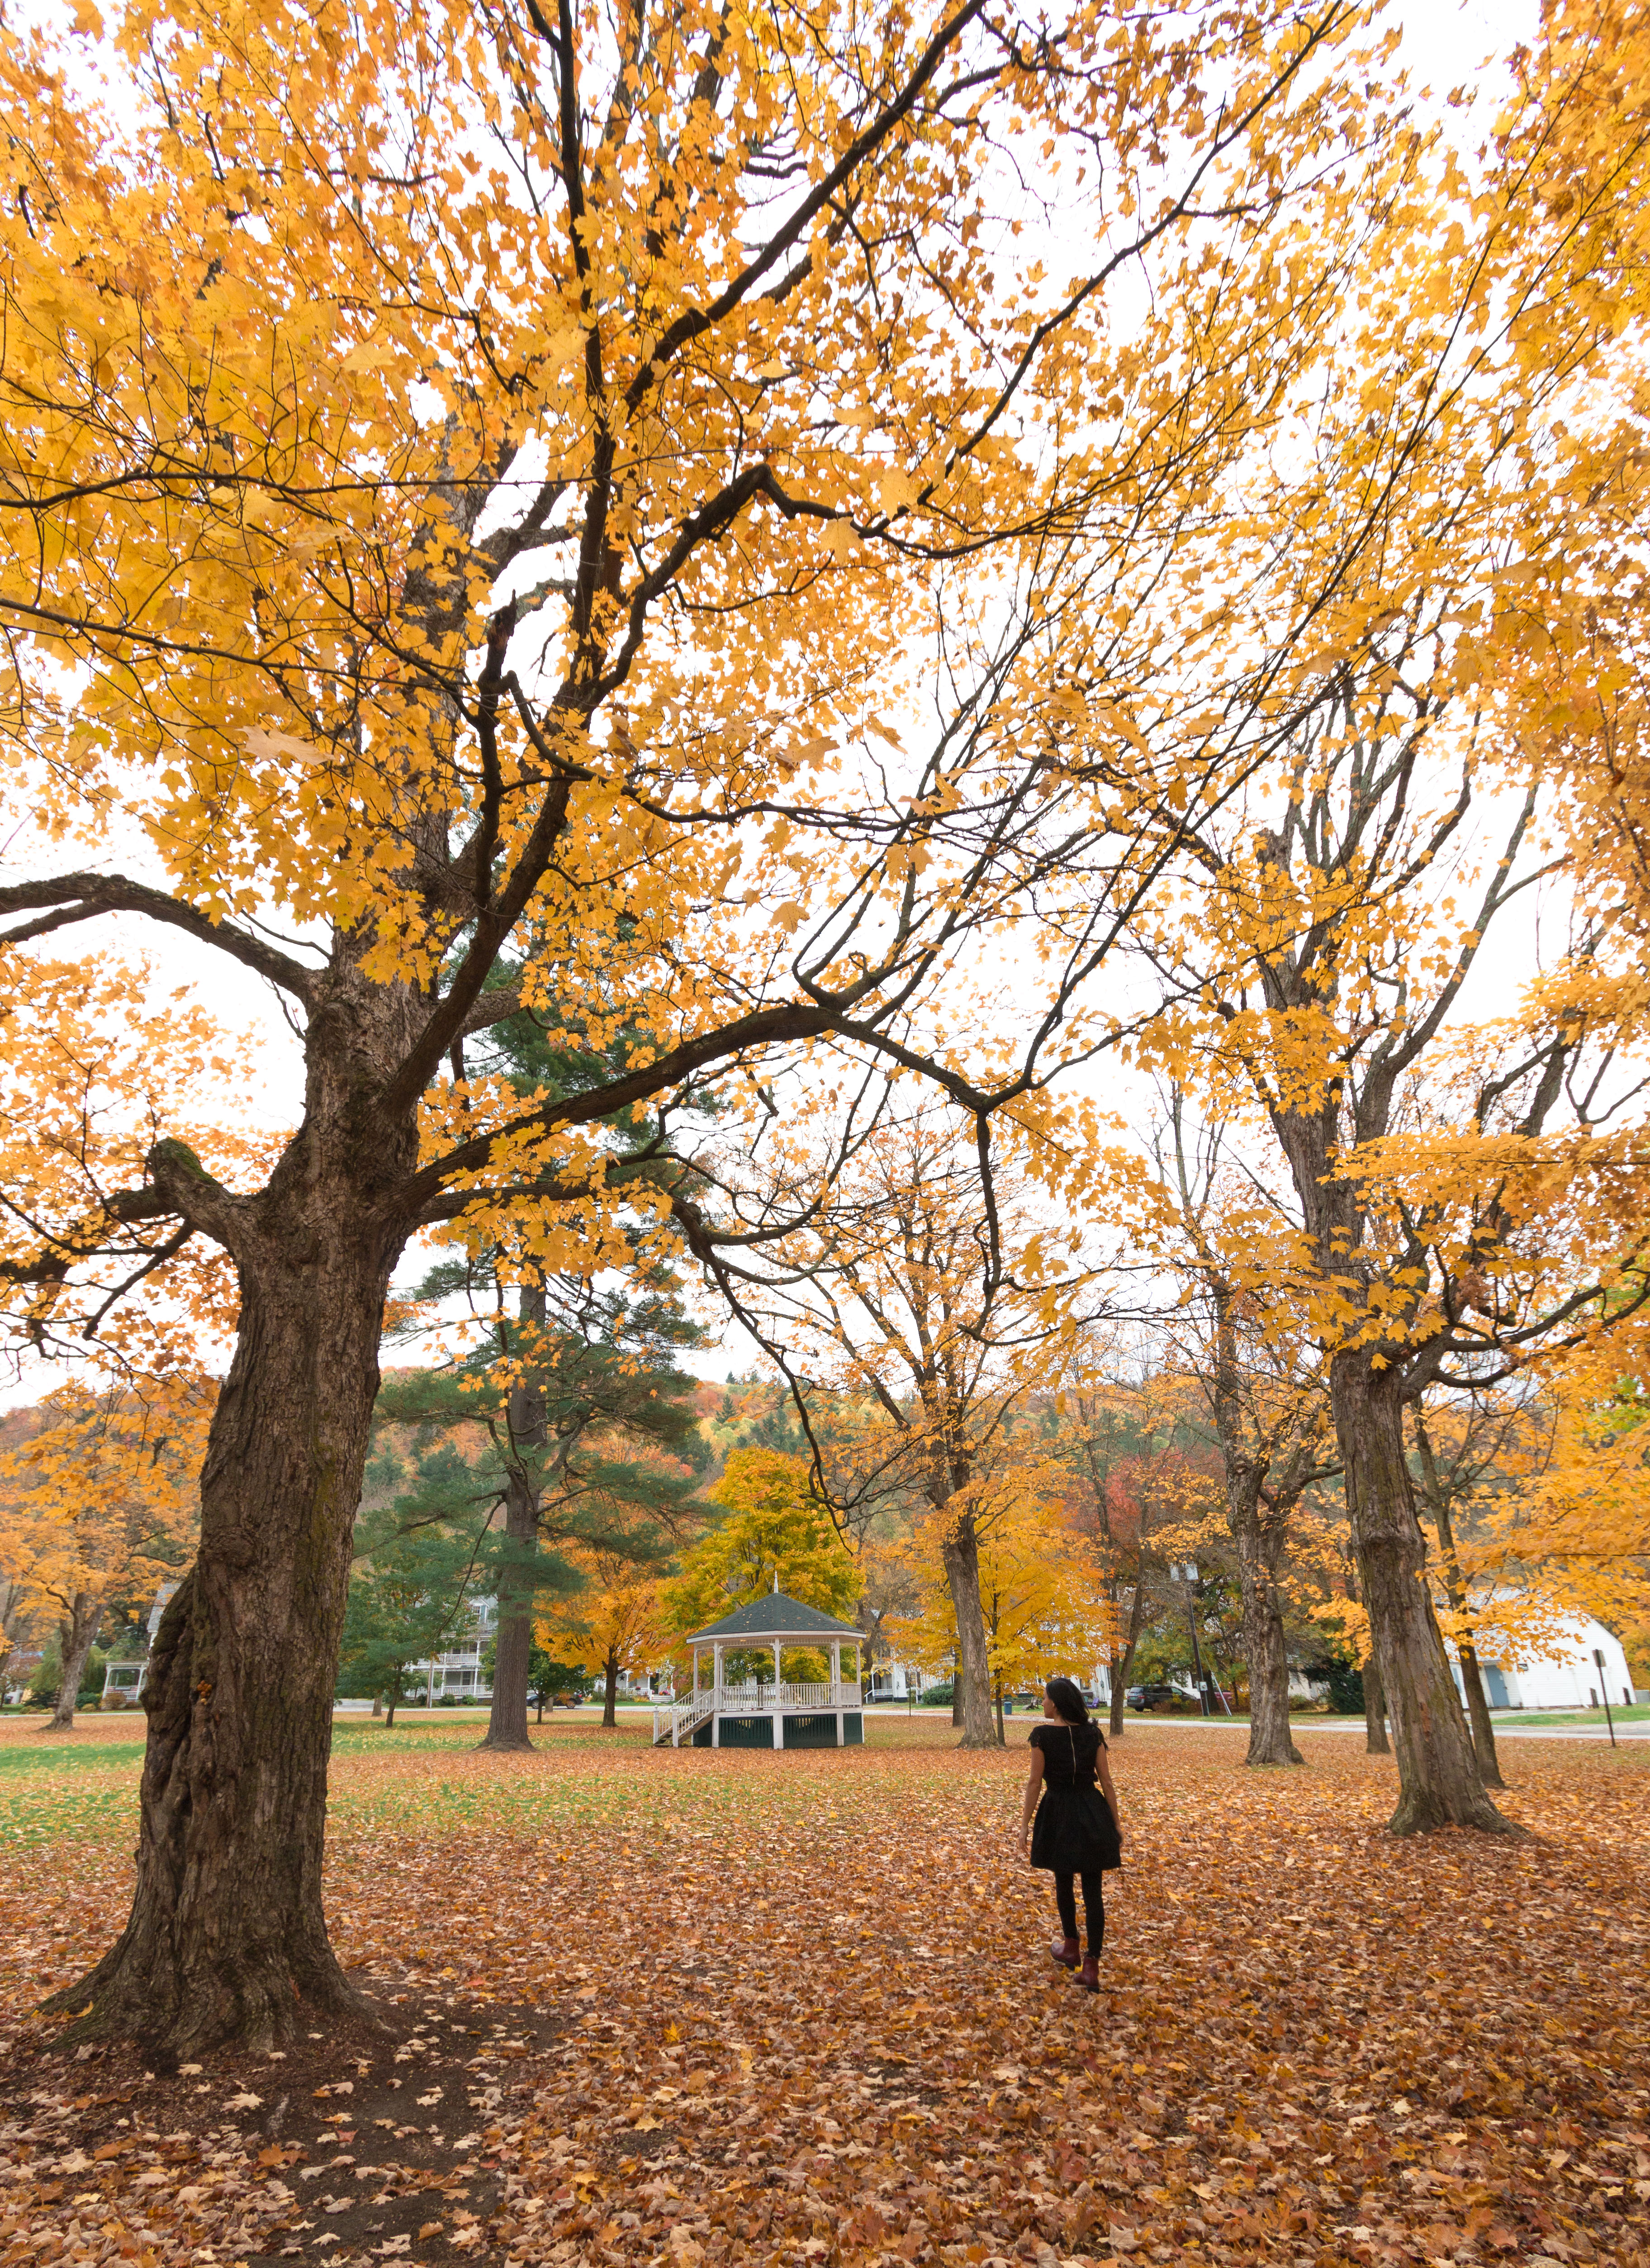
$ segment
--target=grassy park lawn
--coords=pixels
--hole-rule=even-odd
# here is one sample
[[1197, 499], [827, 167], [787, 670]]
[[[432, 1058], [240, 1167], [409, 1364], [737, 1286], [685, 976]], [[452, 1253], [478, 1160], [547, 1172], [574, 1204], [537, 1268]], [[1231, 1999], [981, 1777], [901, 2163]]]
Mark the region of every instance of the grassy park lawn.
[[[1007, 1754], [961, 1755], [935, 1712], [869, 1719], [865, 1749], [788, 1754], [650, 1750], [642, 1712], [604, 1734], [594, 1712], [556, 1712], [528, 1759], [477, 1756], [478, 1718], [442, 1711], [393, 1727], [344, 1717], [336, 1724], [328, 1908], [341, 1955], [371, 1992], [543, 2012], [552, 2036], [475, 2114], [476, 2187], [432, 2191], [423, 2234], [383, 2247], [333, 2241], [333, 2187], [379, 2163], [377, 2139], [334, 2117], [341, 2150], [318, 2176], [227, 2108], [272, 2095], [282, 2075], [204, 2071], [187, 2113], [147, 2111], [141, 2087], [107, 2096], [113, 2140], [100, 2159], [54, 2148], [50, 2124], [16, 2127], [0, 2198], [0, 2256], [35, 2261], [473, 2260], [524, 2264], [763, 2262], [1274, 2263], [1587, 2262], [1650, 2268], [1650, 1746], [1509, 1742], [1506, 1810], [1532, 1837], [1385, 1839], [1393, 1768], [1302, 1724], [1305, 1771], [1249, 1774], [1226, 1737], [1132, 1719], [1115, 1760], [1129, 1842], [1125, 1874], [1110, 1879], [1102, 1994], [1089, 1999], [1048, 1962], [1049, 1896], [1015, 1857], [1023, 1727]], [[0, 2065], [39, 2036], [33, 2003], [93, 1958], [123, 1917], [143, 1724], [121, 1715], [49, 1742], [26, 1719], [0, 1724]], [[78, 2103], [102, 2102], [96, 2064], [55, 2066], [58, 2086]]]
[[[1520, 1726], [1550, 1727], [1605, 1726], [1607, 1719], [1605, 1711], [1602, 1708], [1539, 1712], [1511, 1711], [1492, 1712], [1496, 1726], [1505, 1725], [1513, 1729]], [[1616, 1724], [1650, 1721], [1650, 1705], [1613, 1705], [1610, 1714]]]

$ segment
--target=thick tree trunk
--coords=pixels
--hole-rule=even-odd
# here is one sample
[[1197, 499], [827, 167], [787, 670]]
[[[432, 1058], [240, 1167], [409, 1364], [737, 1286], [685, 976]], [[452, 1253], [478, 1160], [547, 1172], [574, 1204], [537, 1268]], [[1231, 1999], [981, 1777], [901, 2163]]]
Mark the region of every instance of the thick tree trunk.
[[1514, 1831], [1493, 1805], [1480, 1781], [1425, 1575], [1425, 1544], [1416, 1513], [1404, 1438], [1403, 1409], [1397, 1377], [1376, 1369], [1369, 1350], [1361, 1348], [1335, 1355], [1331, 1365], [1331, 1395], [1355, 1543], [1399, 1771], [1400, 1796], [1390, 1831], [1407, 1834], [1455, 1823], [1501, 1833]]
[[[326, 1175], [319, 1143], [299, 1135], [260, 1197], [239, 1201], [209, 1185], [239, 1264], [241, 1309], [235, 1357], [214, 1416], [201, 1483], [202, 1525], [197, 1560], [165, 1610], [153, 1648], [144, 1702], [149, 1719], [134, 1901], [123, 1935], [91, 1975], [56, 1997], [54, 2007], [86, 2012], [70, 2036], [110, 2033], [136, 2040], [156, 2069], [230, 2041], [266, 2051], [315, 2027], [319, 2017], [363, 2009], [331, 1949], [323, 1918], [321, 1877], [332, 1708], [356, 1515], [377, 1385], [383, 1303], [405, 1233], [364, 1204], [350, 1174]], [[404, 1172], [416, 1159], [411, 1121], [399, 1149], [379, 1126], [371, 1146], [375, 1165]]]
[[[505, 1505], [506, 1554], [501, 1569], [494, 1679], [488, 1733], [479, 1746], [485, 1749], [517, 1751], [532, 1749], [527, 1717], [535, 1591], [532, 1562], [537, 1551], [539, 1518], [539, 1485], [534, 1453], [545, 1445], [546, 1401], [542, 1390], [530, 1379], [513, 1387], [507, 1402], [512, 1460]], [[547, 1308], [543, 1284], [523, 1285], [519, 1303], [524, 1351], [542, 1338]]]
[[616, 1729], [616, 1699], [618, 1672], [617, 1655], [610, 1652], [604, 1665], [604, 1707], [602, 1723], [604, 1727]]
[[986, 1748], [1000, 1745], [993, 1718], [991, 1680], [980, 1590], [978, 1539], [972, 1513], [964, 1513], [943, 1548], [943, 1559], [957, 1632], [957, 1663], [953, 1701], [960, 1700], [964, 1748]]
[[1234, 1517], [1231, 1523], [1237, 1549], [1243, 1611], [1244, 1644], [1250, 1690], [1250, 1734], [1246, 1762], [1250, 1766], [1302, 1766], [1305, 1760], [1293, 1740], [1289, 1711], [1288, 1669], [1277, 1565], [1284, 1541], [1281, 1526], [1261, 1522], [1257, 1506], [1254, 1517]]
[[59, 1624], [62, 1675], [52, 1716], [45, 1730], [53, 1731], [72, 1728], [80, 1683], [101, 1620], [104, 1602], [100, 1597], [83, 1590], [75, 1593], [70, 1600], [69, 1617]]
[[392, 1727], [396, 1711], [400, 1697], [399, 1694], [392, 1694], [384, 1707], [384, 1721], [386, 1729]]
[[384, 1714], [384, 1697], [382, 1694], [373, 1696], [370, 1713], [373, 1719], [381, 1719]]

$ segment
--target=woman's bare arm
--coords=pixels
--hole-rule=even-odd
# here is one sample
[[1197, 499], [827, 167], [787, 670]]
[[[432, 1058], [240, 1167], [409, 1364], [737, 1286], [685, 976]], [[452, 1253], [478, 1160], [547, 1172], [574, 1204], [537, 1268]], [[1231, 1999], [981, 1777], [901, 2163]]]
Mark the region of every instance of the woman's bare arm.
[[1023, 1803], [1022, 1843], [1029, 1849], [1032, 1821], [1039, 1796], [1044, 1776], [1044, 1757], [1041, 1747], [1034, 1744], [1031, 1749], [1030, 1770]]
[[1098, 1779], [1118, 1826], [1120, 1839], [1121, 1830], [1119, 1808], [1111, 1770], [1108, 1750], [1103, 1742], [1096, 1761]]

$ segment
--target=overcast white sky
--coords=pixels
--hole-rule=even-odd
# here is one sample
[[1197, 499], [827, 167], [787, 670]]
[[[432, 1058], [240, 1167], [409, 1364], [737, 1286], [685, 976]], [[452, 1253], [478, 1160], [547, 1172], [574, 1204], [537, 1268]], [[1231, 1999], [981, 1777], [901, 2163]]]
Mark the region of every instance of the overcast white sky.
[[[302, 1071], [298, 1050], [269, 987], [223, 956], [202, 954], [146, 924], [109, 919], [53, 942], [57, 952], [67, 954], [79, 939], [88, 952], [120, 951], [149, 957], [163, 986], [189, 983], [225, 1028], [247, 1035], [247, 1078], [231, 1105], [265, 1126], [290, 1123], [299, 1106]], [[1404, 62], [1437, 100], [1456, 86], [1471, 90], [1480, 117], [1491, 112], [1508, 84], [1503, 59], [1514, 44], [1533, 39], [1538, 22], [1537, 0], [1470, 0], [1457, 7], [1444, 0], [1407, 0], [1395, 11], [1404, 27]], [[26, 815], [19, 815], [0, 837], [0, 873], [40, 872], [34, 855], [40, 849]], [[755, 1351], [743, 1332], [731, 1330], [722, 1345], [693, 1362], [691, 1367], [713, 1377], [748, 1365]], [[62, 1374], [36, 1372], [9, 1388], [0, 1382], [0, 1406], [36, 1398]], [[119, 864], [119, 844], [107, 845], [110, 866]]]

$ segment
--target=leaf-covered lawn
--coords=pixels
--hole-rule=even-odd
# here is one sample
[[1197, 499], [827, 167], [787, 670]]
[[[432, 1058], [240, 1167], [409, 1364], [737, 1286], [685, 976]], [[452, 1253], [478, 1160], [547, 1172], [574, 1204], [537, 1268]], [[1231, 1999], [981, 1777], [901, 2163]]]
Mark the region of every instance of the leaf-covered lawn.
[[[867, 1749], [783, 1755], [649, 1750], [641, 1721], [615, 1734], [561, 1718], [531, 1759], [475, 1756], [476, 1725], [340, 1728], [329, 1906], [343, 1956], [382, 1992], [422, 1989], [543, 2007], [565, 2027], [531, 2094], [495, 2103], [475, 2143], [503, 2188], [484, 2226], [445, 2207], [404, 2256], [535, 2263], [876, 2262], [1375, 2262], [1650, 2263], [1650, 1749], [1509, 1742], [1507, 1809], [1540, 1839], [1505, 1844], [1453, 1834], [1393, 1845], [1379, 1830], [1392, 1801], [1392, 1770], [1338, 1734], [1308, 1739], [1309, 1771], [1250, 1775], [1224, 1736], [1133, 1724], [1117, 1756], [1129, 1864], [1111, 1894], [1102, 1995], [1090, 2000], [1047, 1960], [1048, 1892], [1015, 1860], [1023, 1727], [1007, 1755], [960, 1755], [943, 1723], [876, 1718]], [[53, 2230], [28, 2258], [153, 2259], [371, 2258], [334, 2246], [298, 2176], [240, 2145], [183, 2206], [125, 2159], [40, 2205], [54, 2161], [43, 2144], [1, 2235]], [[0, 1733], [0, 1788], [54, 1786], [69, 1818], [90, 1786], [120, 1822], [113, 1842], [38, 1844], [7, 1871], [0, 1999], [15, 2033], [32, 2001], [92, 1955], [121, 1919], [136, 1755], [98, 1726], [49, 1767], [9, 1761], [26, 1734]]]

